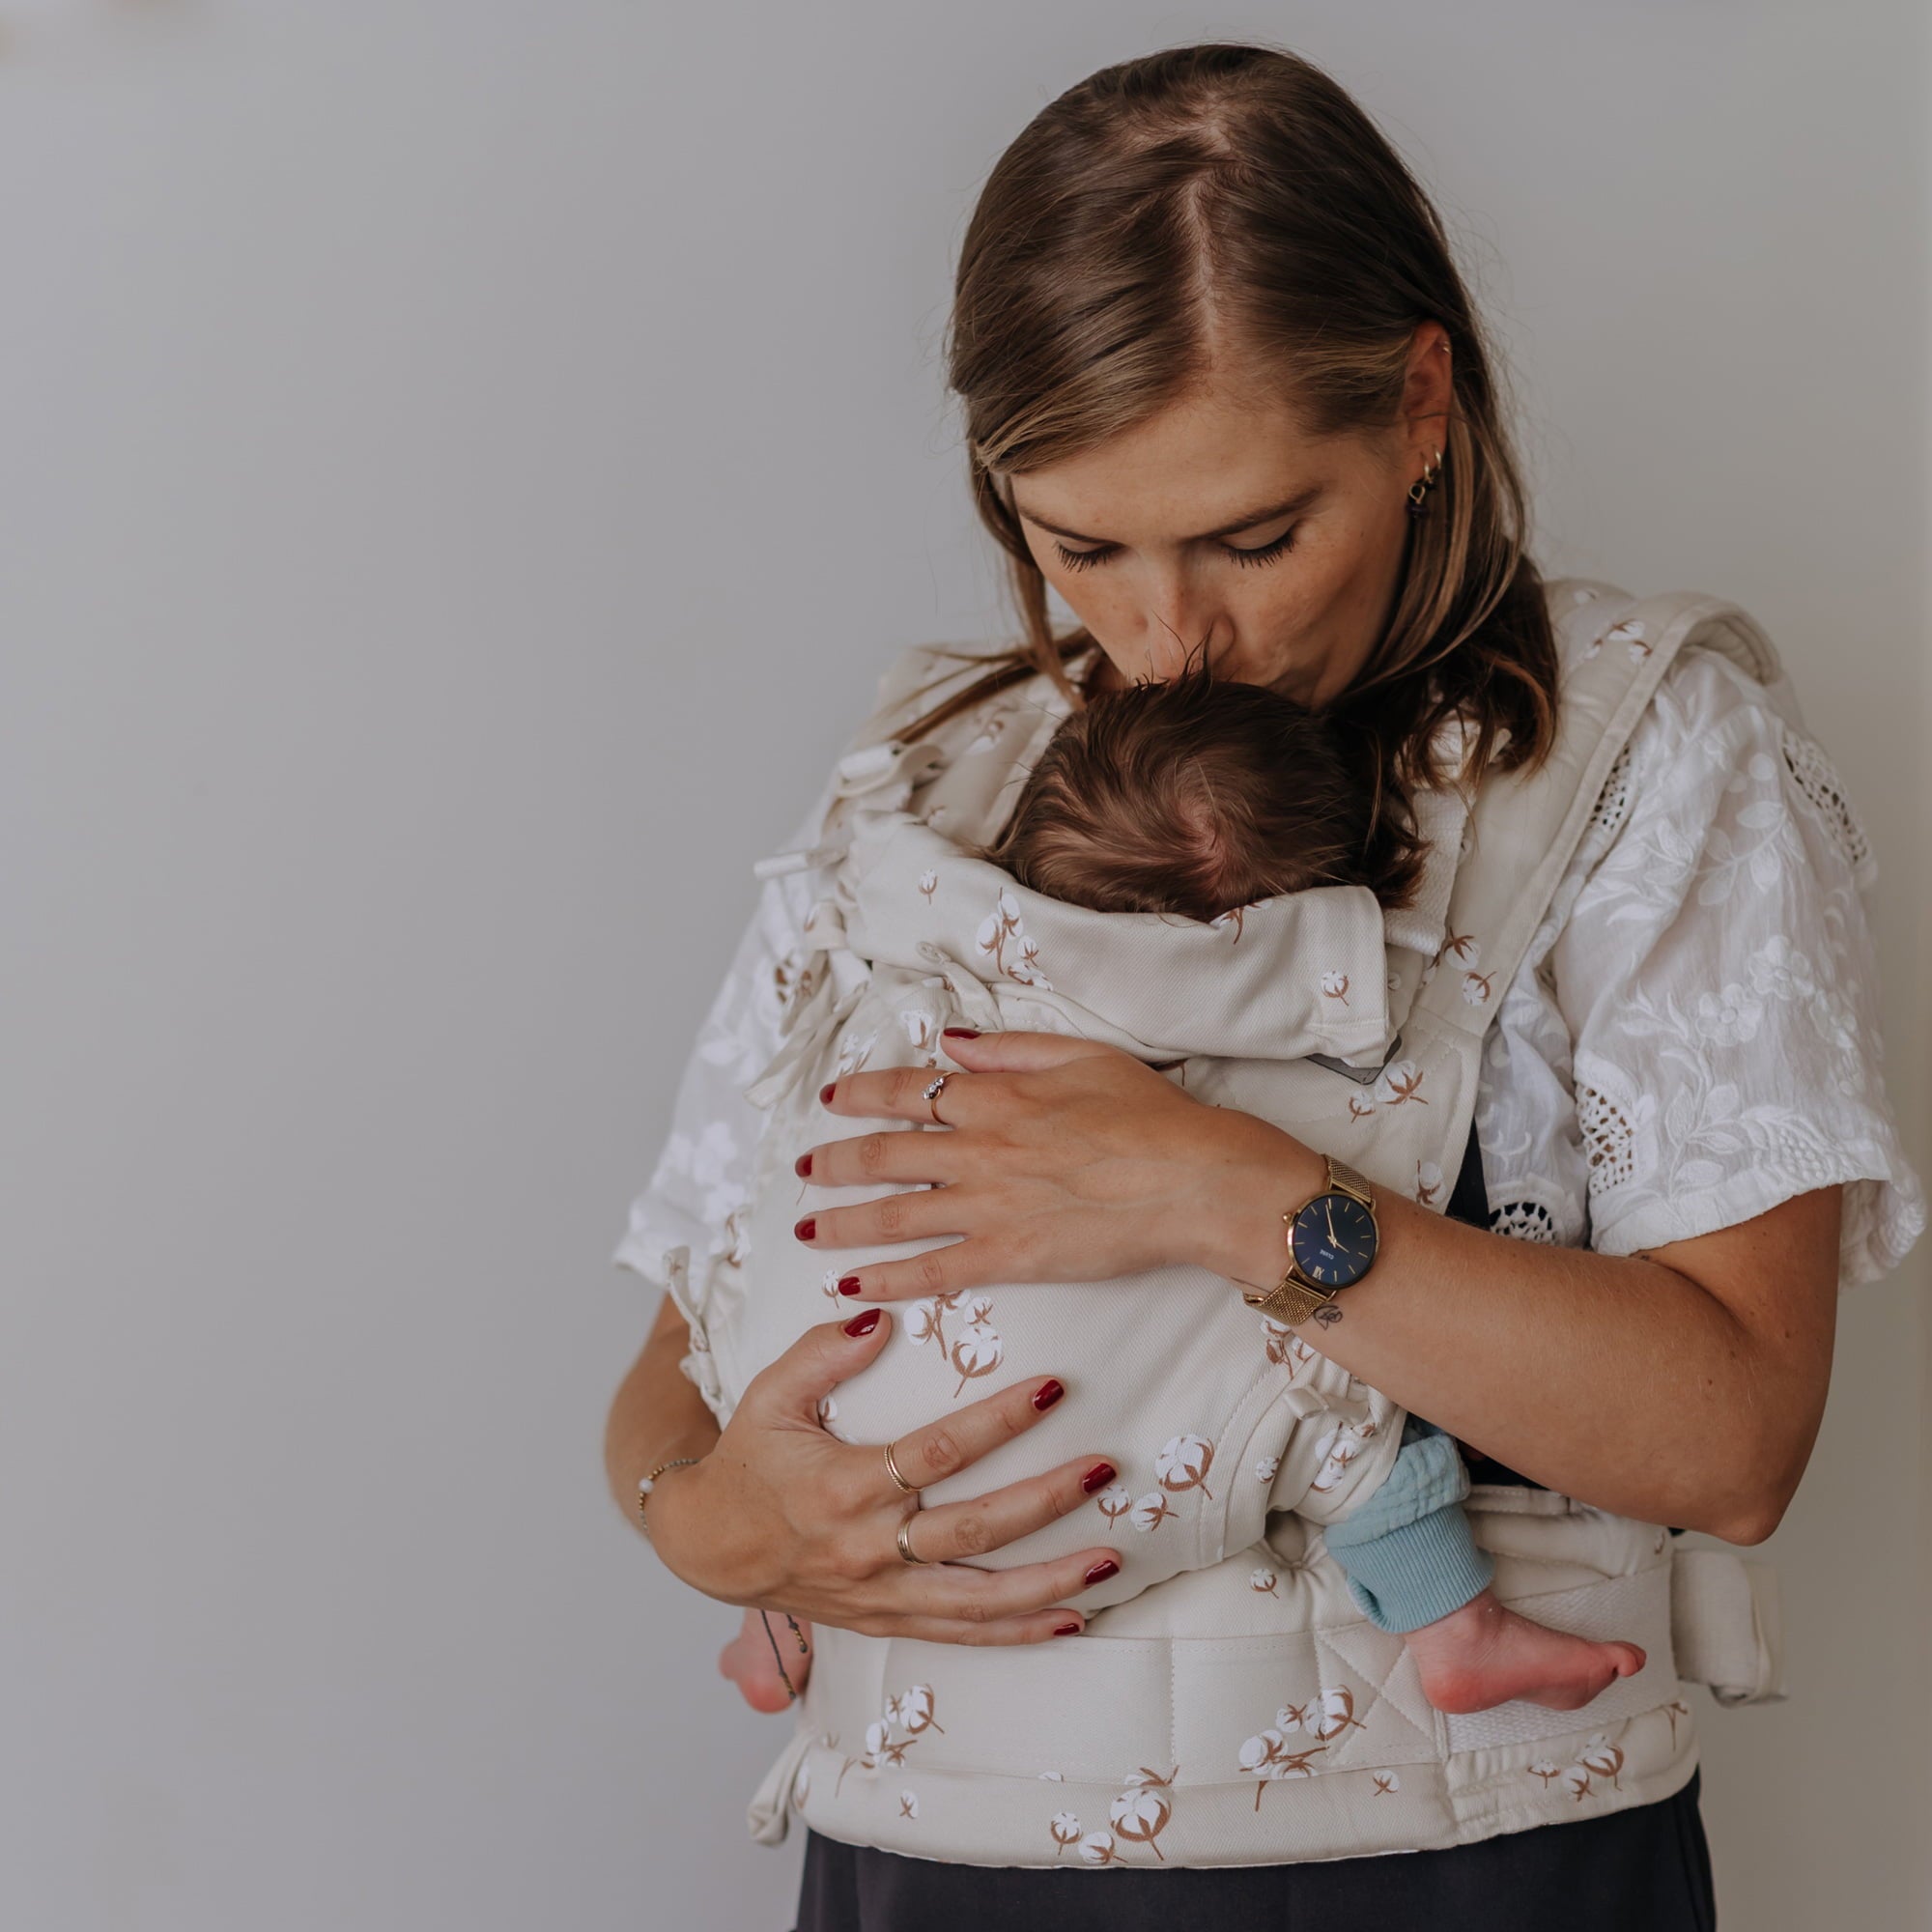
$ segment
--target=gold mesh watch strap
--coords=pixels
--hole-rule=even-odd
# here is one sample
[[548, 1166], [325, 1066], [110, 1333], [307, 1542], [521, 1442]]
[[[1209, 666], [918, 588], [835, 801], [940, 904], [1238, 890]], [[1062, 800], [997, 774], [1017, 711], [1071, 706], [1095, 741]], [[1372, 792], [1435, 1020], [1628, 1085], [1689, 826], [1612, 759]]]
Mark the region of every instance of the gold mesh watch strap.
[[[1297, 1326], [1336, 1300], [1340, 1292], [1321, 1288], [1303, 1276], [1293, 1255], [1292, 1227], [1299, 1208], [1283, 1212], [1284, 1237], [1289, 1249], [1288, 1269], [1274, 1289], [1262, 1295], [1244, 1292], [1244, 1300], [1258, 1312], [1287, 1325]], [[1330, 1155], [1324, 1156], [1327, 1179], [1318, 1194], [1337, 1191], [1352, 1195], [1373, 1212], [1376, 1206], [1371, 1184], [1359, 1172]]]

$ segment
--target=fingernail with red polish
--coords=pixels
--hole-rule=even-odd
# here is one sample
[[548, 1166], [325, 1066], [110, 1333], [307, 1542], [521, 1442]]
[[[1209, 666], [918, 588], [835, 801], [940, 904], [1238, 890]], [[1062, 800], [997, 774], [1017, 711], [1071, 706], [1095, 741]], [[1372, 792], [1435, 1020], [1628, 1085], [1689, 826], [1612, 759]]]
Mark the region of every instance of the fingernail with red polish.
[[1078, 1634], [1083, 1627], [1078, 1621], [1066, 1623], [1057, 1627], [1054, 1633], [1055, 1636]]
[[1059, 1401], [1065, 1393], [1064, 1385], [1056, 1378], [1050, 1378], [1035, 1394], [1032, 1401], [1037, 1409], [1043, 1411]]
[[877, 1325], [881, 1312], [878, 1308], [871, 1308], [862, 1312], [843, 1324], [845, 1332], [850, 1336], [859, 1337], [869, 1333]]
[[809, 1216], [799, 1221], [794, 1228], [795, 1237], [801, 1241], [809, 1241], [813, 1238], [815, 1228], [815, 1216]]
[[794, 1163], [796, 1174], [802, 1178], [810, 1176], [812, 1165], [812, 1155], [808, 1152], [799, 1156]]
[[961, 1027], [948, 1027], [943, 1029], [943, 1037], [948, 1037], [974, 1038], [980, 1037], [980, 1030]]
[[847, 1275], [839, 1278], [837, 1284], [838, 1293], [843, 1295], [856, 1295], [862, 1293], [862, 1284], [859, 1278], [853, 1275]]
[[1085, 1573], [1085, 1582], [1089, 1585], [1094, 1585], [1117, 1574], [1120, 1569], [1119, 1563], [1111, 1558], [1104, 1558], [1097, 1562]]
[[821, 1104], [829, 1104], [835, 1091], [836, 1083], [828, 1083], [820, 1089], [819, 1097]]
[[1117, 1472], [1114, 1465], [1105, 1461], [1095, 1464], [1082, 1479], [1082, 1489], [1091, 1494], [1114, 1479]]

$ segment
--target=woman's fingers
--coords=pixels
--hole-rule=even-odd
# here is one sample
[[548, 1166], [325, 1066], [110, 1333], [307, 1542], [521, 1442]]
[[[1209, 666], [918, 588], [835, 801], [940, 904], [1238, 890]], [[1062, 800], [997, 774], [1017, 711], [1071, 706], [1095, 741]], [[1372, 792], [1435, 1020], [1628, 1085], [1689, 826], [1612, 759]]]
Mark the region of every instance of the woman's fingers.
[[[906, 1432], [893, 1440], [894, 1463], [906, 1482], [923, 1489], [965, 1468], [996, 1447], [1030, 1429], [1065, 1395], [1065, 1384], [1054, 1377], [1023, 1380], [980, 1398], [939, 1419]], [[895, 1494], [878, 1446], [854, 1445], [855, 1453], [870, 1458], [876, 1465], [885, 1500]]]
[[809, 1246], [830, 1248], [898, 1243], [964, 1233], [961, 1218], [971, 1214], [971, 1203], [964, 1189], [950, 1187], [917, 1188], [845, 1206], [811, 1209], [793, 1225], [795, 1237]]
[[831, 1114], [867, 1119], [902, 1120], [925, 1125], [958, 1126], [972, 1123], [999, 1101], [987, 1077], [949, 1071], [940, 1094], [928, 1098], [926, 1090], [942, 1077], [938, 1069], [912, 1066], [858, 1072], [821, 1087], [820, 1102]]
[[740, 1406], [770, 1400], [779, 1415], [821, 1429], [819, 1401], [841, 1381], [856, 1374], [875, 1357], [890, 1330], [890, 1319], [883, 1310], [865, 1307], [839, 1319], [811, 1325], [781, 1354], [750, 1379]]
[[[1038, 1475], [1029, 1476], [977, 1497], [920, 1508], [908, 1535], [918, 1555], [929, 1562], [958, 1563], [1001, 1548], [1081, 1507], [1118, 1477], [1114, 1463], [1089, 1455]], [[1096, 1547], [1078, 1567], [1083, 1577], [1087, 1567], [1113, 1552]], [[895, 1444], [895, 1460], [904, 1471], [903, 1448]], [[980, 1573], [990, 1576], [1012, 1576], [1010, 1571]]]
[[1084, 1617], [1078, 1612], [1063, 1605], [990, 1623], [978, 1623], [929, 1616], [909, 1616], [892, 1619], [891, 1629], [878, 1633], [921, 1640], [977, 1646], [1023, 1645], [1044, 1641], [1058, 1635], [1078, 1635], [1084, 1629]]
[[901, 1128], [885, 1130], [818, 1145], [797, 1159], [794, 1170], [815, 1186], [845, 1187], [874, 1183], [945, 1183], [955, 1179], [960, 1169], [952, 1135], [939, 1131], [918, 1132]]

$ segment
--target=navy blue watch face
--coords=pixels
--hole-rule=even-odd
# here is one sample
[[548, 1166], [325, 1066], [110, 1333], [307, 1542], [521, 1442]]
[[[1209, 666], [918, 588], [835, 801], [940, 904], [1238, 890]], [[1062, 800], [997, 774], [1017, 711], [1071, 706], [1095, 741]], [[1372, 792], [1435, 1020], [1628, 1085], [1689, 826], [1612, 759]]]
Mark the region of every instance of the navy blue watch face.
[[1296, 1214], [1292, 1225], [1292, 1251], [1296, 1264], [1309, 1278], [1322, 1287], [1341, 1288], [1356, 1282], [1368, 1269], [1375, 1257], [1378, 1241], [1377, 1228], [1370, 1210], [1351, 1196], [1332, 1191], [1317, 1197]]

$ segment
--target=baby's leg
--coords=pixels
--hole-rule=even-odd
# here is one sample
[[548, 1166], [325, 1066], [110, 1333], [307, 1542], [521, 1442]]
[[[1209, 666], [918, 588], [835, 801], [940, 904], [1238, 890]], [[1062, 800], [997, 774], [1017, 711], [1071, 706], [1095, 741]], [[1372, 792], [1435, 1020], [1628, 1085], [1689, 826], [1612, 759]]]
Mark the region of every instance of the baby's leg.
[[780, 1656], [794, 1691], [802, 1691], [810, 1668], [810, 1623], [797, 1618], [798, 1635], [782, 1613], [746, 1608], [739, 1633], [719, 1654], [720, 1673], [737, 1683], [748, 1703], [763, 1713], [782, 1710], [792, 1700], [780, 1674]]
[[1592, 1642], [1537, 1624], [1503, 1605], [1491, 1588], [1494, 1563], [1475, 1543], [1461, 1503], [1469, 1492], [1468, 1477], [1453, 1438], [1411, 1417], [1398, 1458], [1382, 1487], [1353, 1515], [1327, 1527], [1324, 1543], [1348, 1576], [1355, 1602], [1378, 1628], [1401, 1634], [1417, 1663], [1426, 1696], [1436, 1709], [1454, 1713], [1480, 1711], [1516, 1698], [1566, 1711], [1585, 1705], [1615, 1680], [1643, 1668], [1644, 1651], [1625, 1642]]

